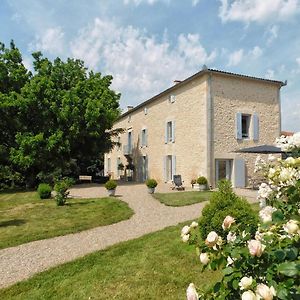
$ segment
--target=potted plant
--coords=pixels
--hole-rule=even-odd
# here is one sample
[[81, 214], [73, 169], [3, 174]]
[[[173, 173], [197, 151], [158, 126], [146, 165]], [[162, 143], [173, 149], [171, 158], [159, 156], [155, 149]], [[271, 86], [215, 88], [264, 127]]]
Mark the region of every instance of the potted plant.
[[155, 191], [155, 189], [157, 185], [157, 181], [154, 179], [148, 179], [146, 182], [146, 184], [148, 188], [148, 192], [149, 194], [153, 194]]
[[202, 191], [207, 189], [207, 185], [208, 181], [207, 180], [204, 176], [200, 176], [199, 178], [198, 176], [197, 182], [199, 186], [199, 191]]
[[114, 196], [115, 194], [116, 189], [117, 185], [117, 183], [113, 180], [108, 180], [105, 184], [105, 188], [107, 189], [109, 196]]

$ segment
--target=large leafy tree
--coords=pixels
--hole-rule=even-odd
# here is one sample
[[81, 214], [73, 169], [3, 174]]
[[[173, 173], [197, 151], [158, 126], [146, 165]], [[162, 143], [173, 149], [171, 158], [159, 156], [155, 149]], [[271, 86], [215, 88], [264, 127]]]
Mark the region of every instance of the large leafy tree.
[[112, 76], [103, 76], [99, 73], [88, 72], [81, 60], [69, 59], [64, 63], [59, 57], [52, 62], [46, 58], [39, 52], [33, 53], [34, 63], [34, 75], [28, 72], [23, 65], [20, 53], [14, 46], [9, 49], [3, 48], [3, 53], [10, 54], [12, 58], [15, 50], [17, 51], [19, 60], [16, 66], [6, 63], [13, 69], [8, 72], [6, 83], [0, 86], [1, 109], [7, 117], [7, 128], [1, 134], [1, 142], [6, 141], [7, 162], [16, 170], [20, 172], [29, 183], [34, 183], [37, 179], [44, 180], [51, 177], [55, 174], [60, 175], [71, 175], [79, 172], [79, 166], [84, 166], [99, 158], [101, 154], [109, 150], [113, 145], [111, 137], [118, 132], [110, 130], [120, 113], [119, 104], [120, 95], [111, 90]]

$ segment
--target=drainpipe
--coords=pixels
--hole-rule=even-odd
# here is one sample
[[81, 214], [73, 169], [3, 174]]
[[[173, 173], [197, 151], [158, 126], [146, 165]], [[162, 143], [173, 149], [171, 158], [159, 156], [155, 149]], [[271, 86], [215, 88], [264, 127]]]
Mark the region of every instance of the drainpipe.
[[281, 89], [282, 87], [287, 85], [287, 80], [284, 81], [286, 82], [284, 82], [280, 85], [278, 89], [278, 93], [277, 97], [279, 108], [279, 130], [278, 137], [282, 136], [281, 135], [282, 125], [281, 108]]

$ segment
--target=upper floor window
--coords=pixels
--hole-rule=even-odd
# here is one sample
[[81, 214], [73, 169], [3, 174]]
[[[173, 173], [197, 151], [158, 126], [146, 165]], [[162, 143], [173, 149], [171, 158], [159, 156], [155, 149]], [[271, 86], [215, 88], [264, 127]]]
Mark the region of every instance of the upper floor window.
[[246, 139], [252, 139], [255, 141], [259, 140], [259, 121], [258, 114], [255, 113], [251, 114], [240, 113], [236, 113], [236, 138], [237, 140]]
[[121, 148], [121, 139], [119, 136], [117, 139], [117, 144], [118, 142], [117, 147], [118, 152]]
[[175, 121], [168, 121], [167, 123], [166, 121], [165, 134], [165, 143], [174, 142], [175, 142]]
[[141, 134], [141, 146], [144, 147], [142, 146], [147, 146], [147, 129], [143, 128], [145, 129], [142, 129]]
[[169, 101], [170, 103], [174, 103], [176, 99], [175, 95], [174, 94], [170, 94], [172, 95], [169, 95]]
[[147, 115], [148, 113], [148, 108], [146, 106], [144, 109], [144, 114]]

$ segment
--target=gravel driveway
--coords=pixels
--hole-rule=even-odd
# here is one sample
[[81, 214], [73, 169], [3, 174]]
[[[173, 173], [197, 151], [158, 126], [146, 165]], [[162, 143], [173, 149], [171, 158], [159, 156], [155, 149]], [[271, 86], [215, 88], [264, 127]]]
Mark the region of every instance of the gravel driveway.
[[[198, 218], [205, 203], [201, 203], [183, 207], [169, 207], [162, 204], [147, 193], [146, 185], [136, 184], [125, 184], [117, 187], [117, 195], [123, 201], [128, 203], [135, 213], [129, 220], [125, 220], [108, 226], [99, 227], [73, 234], [32, 242], [18, 246], [0, 250], [0, 287], [3, 288], [30, 277], [37, 273], [58, 265], [75, 259], [120, 242], [140, 237], [148, 233], [153, 232], [178, 223]], [[107, 196], [106, 190], [102, 186], [88, 185], [83, 185], [71, 189], [71, 195], [75, 197], [90, 198]], [[163, 192], [170, 189], [165, 186], [158, 187], [158, 191]]]

